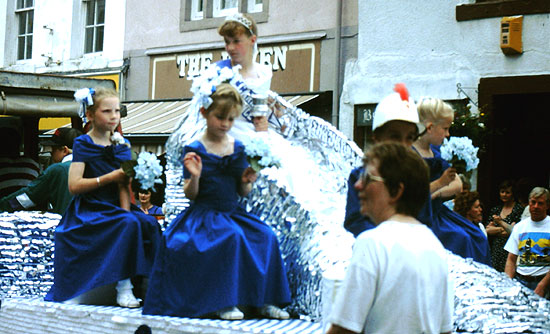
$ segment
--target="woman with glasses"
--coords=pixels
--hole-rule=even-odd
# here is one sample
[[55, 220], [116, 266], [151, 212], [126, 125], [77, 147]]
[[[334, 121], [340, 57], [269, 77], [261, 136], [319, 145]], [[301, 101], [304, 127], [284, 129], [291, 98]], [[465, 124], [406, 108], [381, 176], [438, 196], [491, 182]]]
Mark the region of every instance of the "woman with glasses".
[[[376, 228], [363, 232], [354, 243], [352, 258], [328, 320], [332, 325], [326, 334], [373, 333], [450, 333], [453, 328], [453, 313], [454, 297], [452, 280], [448, 279], [447, 255], [442, 244], [428, 227], [416, 219], [429, 195], [429, 170], [421, 157], [409, 148], [397, 143], [385, 142], [374, 146], [366, 155], [366, 172], [355, 186], [359, 195], [361, 213], [370, 217]], [[399, 315], [397, 320], [387, 314]]]

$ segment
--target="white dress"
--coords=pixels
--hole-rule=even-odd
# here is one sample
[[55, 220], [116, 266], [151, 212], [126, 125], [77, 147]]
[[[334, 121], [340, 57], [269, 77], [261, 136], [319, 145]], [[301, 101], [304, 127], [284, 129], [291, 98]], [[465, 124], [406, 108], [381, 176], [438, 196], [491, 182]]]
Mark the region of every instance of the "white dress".
[[[243, 112], [235, 121], [229, 134], [244, 143], [254, 136], [265, 136], [277, 156], [281, 157], [281, 168], [265, 168], [261, 172], [292, 196], [294, 200], [318, 220], [328, 220], [334, 222], [342, 222], [345, 209], [345, 196], [335, 196], [334, 191], [328, 188], [342, 190], [340, 175], [329, 170], [323, 170], [319, 163], [319, 159], [324, 159], [322, 151], [307, 150], [309, 148], [318, 149], [318, 143], [314, 141], [310, 143], [298, 142], [293, 142], [291, 138], [286, 138], [281, 134], [280, 121], [272, 114], [269, 118], [269, 131], [256, 132], [252, 120], [251, 112], [253, 107], [247, 97], [256, 94], [265, 96], [275, 94], [269, 90], [272, 77], [272, 72], [269, 66], [255, 63], [259, 74], [257, 78], [242, 79], [246, 87], [237, 87], [243, 97]], [[199, 105], [194, 100], [186, 118], [181, 122], [168, 141], [167, 148], [169, 159], [171, 154], [173, 161], [180, 158], [181, 148], [201, 134], [205, 126], [204, 118], [199, 116]], [[203, 75], [212, 76], [216, 68], [231, 67], [229, 60], [213, 64]], [[327, 183], [332, 184], [330, 187], [326, 187]]]

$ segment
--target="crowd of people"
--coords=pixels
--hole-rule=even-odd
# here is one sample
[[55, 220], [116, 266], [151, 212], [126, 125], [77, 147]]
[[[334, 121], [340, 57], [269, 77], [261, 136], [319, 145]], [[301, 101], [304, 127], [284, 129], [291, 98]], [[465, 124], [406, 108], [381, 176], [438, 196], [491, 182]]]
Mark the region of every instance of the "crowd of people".
[[[129, 141], [112, 139], [120, 124], [120, 101], [116, 91], [104, 89], [90, 90], [86, 111], [89, 130], [84, 134], [72, 129], [58, 129], [51, 138], [53, 164], [34, 181], [0, 199], [0, 209], [9, 212], [32, 208], [44, 201], [52, 205], [51, 210], [63, 215], [55, 232], [54, 283], [46, 298], [50, 302], [84, 303], [106, 286], [114, 286], [118, 306], [133, 308], [143, 306], [143, 314], [189, 317], [212, 316], [227, 320], [243, 319], [248, 314], [287, 320], [291, 315], [283, 309], [292, 301], [285, 266], [276, 235], [259, 217], [246, 211], [239, 203], [239, 196], [246, 196], [259, 175], [249, 166], [243, 142], [250, 132], [269, 132], [272, 115], [258, 116], [251, 113], [239, 90], [229, 83], [219, 83], [197, 91], [193, 100], [206, 127], [197, 138], [182, 144], [183, 191], [192, 204], [174, 219], [163, 232], [154, 215], [162, 215], [162, 207], [151, 204], [151, 190], [137, 189], [139, 206], [132, 203], [130, 180], [120, 164], [132, 158]], [[506, 181], [499, 186], [500, 204], [491, 209], [485, 222], [479, 194], [464, 188], [456, 169], [442, 158], [439, 148], [448, 133], [455, 114], [450, 105], [437, 98], [423, 98], [416, 104], [402, 83], [376, 106], [372, 127], [375, 145], [366, 152], [363, 165], [353, 170], [349, 176], [346, 212], [343, 226], [356, 237], [352, 258], [329, 319], [332, 324], [327, 333], [405, 332], [441, 333], [453, 331], [453, 286], [449, 279], [445, 248], [465, 258], [489, 265], [528, 286], [541, 296], [547, 295], [550, 287], [550, 219], [547, 215], [550, 202], [549, 190], [539, 187], [533, 188], [528, 197], [528, 218], [521, 219], [525, 209], [515, 197], [514, 183]], [[250, 17], [237, 13], [228, 17], [219, 30], [230, 58], [212, 65], [216, 69], [238, 69], [245, 84], [258, 89], [269, 88], [271, 73], [253, 60], [258, 28]], [[288, 187], [300, 188], [307, 183], [293, 181], [301, 176], [293, 173], [295, 163], [282, 161], [289, 178]], [[390, 313], [404, 315], [399, 322], [385, 315]], [[454, 198], [454, 212], [443, 203]], [[40, 195], [49, 189], [48, 196]]]

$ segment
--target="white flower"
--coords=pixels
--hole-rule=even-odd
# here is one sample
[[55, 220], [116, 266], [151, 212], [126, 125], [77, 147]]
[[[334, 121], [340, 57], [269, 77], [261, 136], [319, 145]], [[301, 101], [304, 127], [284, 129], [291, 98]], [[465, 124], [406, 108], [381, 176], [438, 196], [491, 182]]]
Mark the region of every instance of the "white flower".
[[147, 190], [152, 189], [154, 192], [154, 185], [163, 182], [160, 178], [163, 172], [163, 168], [160, 164], [160, 162], [157, 157], [153, 154], [149, 152], [141, 152], [138, 157], [137, 164], [134, 168], [135, 174], [135, 178], [140, 184], [142, 189]]
[[126, 142], [124, 138], [119, 132], [115, 131], [111, 136], [110, 139], [112, 143], [116, 145], [119, 144], [126, 144]]

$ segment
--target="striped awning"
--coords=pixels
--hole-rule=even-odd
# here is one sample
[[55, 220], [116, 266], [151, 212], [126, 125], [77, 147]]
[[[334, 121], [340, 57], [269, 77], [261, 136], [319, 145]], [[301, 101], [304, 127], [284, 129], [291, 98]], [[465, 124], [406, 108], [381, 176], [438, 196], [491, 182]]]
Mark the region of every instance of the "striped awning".
[[[122, 118], [122, 128], [125, 134], [134, 135], [167, 135], [173, 132], [174, 128], [178, 125], [180, 120], [187, 110], [190, 105], [190, 99], [184, 100], [145, 101], [129, 102], [123, 102], [127, 109], [127, 116]], [[289, 102], [295, 106], [305, 103], [320, 96], [315, 93], [311, 94], [282, 96]]]
[[161, 101], [139, 102], [133, 102], [123, 103], [127, 109], [127, 116], [122, 118], [122, 128], [126, 134], [170, 134], [178, 123], [181, 118], [186, 112], [190, 104], [190, 100], [180, 100], [176, 101]]

